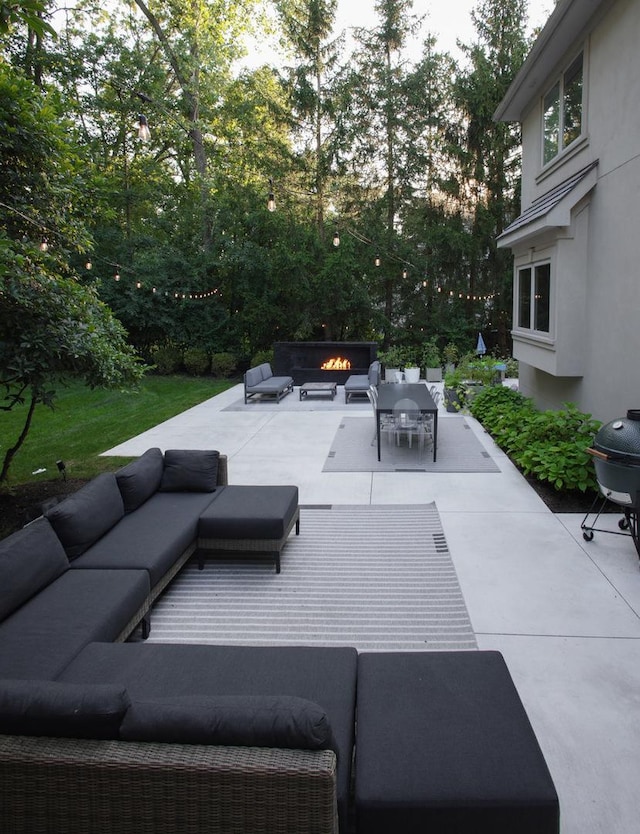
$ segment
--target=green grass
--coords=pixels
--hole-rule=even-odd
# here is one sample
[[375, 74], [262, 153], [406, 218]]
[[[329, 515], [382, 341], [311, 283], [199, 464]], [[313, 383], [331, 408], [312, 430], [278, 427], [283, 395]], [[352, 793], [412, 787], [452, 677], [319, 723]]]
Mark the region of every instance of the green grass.
[[[137, 391], [131, 392], [98, 389], [93, 390], [78, 384], [58, 388], [54, 410], [42, 405], [37, 407], [28, 437], [13, 461], [9, 473], [8, 485], [12, 486], [59, 477], [55, 461], [64, 460], [69, 478], [89, 478], [103, 471], [112, 471], [129, 459], [112, 457], [100, 458], [101, 453], [142, 432], [231, 387], [237, 382], [200, 377], [172, 376], [147, 376]], [[22, 429], [26, 413], [26, 406], [19, 406], [8, 412], [0, 412], [0, 456], [4, 456], [6, 449], [14, 445]], [[47, 469], [42, 474], [34, 475], [36, 469]]]

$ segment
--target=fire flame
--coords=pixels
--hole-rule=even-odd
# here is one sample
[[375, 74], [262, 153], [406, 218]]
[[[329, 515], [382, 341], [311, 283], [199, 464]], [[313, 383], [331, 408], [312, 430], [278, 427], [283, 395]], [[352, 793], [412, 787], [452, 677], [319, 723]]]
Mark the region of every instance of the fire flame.
[[321, 366], [321, 370], [351, 370], [351, 362], [347, 359], [340, 357], [333, 357], [325, 361]]

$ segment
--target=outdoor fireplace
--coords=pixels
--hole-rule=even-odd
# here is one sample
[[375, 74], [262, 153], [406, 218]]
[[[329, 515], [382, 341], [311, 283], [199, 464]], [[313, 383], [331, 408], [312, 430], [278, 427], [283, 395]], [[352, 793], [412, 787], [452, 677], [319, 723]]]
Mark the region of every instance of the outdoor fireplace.
[[332, 381], [342, 385], [351, 374], [366, 374], [370, 365], [377, 357], [377, 343], [373, 342], [277, 342], [274, 346], [274, 374], [292, 376], [295, 385], [300, 385], [306, 382]]

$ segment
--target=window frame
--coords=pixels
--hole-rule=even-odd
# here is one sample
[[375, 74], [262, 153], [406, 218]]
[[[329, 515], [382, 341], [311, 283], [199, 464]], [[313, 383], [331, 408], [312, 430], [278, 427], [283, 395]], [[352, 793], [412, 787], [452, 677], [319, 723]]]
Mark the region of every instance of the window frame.
[[[520, 264], [515, 266], [514, 296], [514, 331], [523, 334], [533, 335], [546, 339], [552, 339], [554, 335], [553, 321], [554, 301], [554, 273], [552, 257], [543, 257], [536, 260]], [[545, 273], [546, 289], [542, 302], [538, 304], [538, 281]], [[549, 329], [540, 329], [537, 325], [541, 316]], [[523, 284], [523, 277], [529, 272], [527, 284]], [[528, 322], [524, 323], [527, 318]]]
[[[541, 163], [543, 168], [552, 165], [558, 158], [562, 156], [586, 135], [586, 106], [587, 50], [583, 46], [573, 57], [547, 87], [541, 98], [541, 123], [540, 127], [541, 137]], [[567, 122], [567, 90], [569, 86], [567, 81], [572, 81], [576, 74], [576, 63], [581, 60], [580, 87], [581, 91], [580, 104], [580, 131], [566, 142]], [[555, 132], [555, 150], [552, 155], [547, 157], [547, 149], [549, 144], [547, 126], [552, 102], [556, 102], [557, 108]], [[552, 96], [553, 98], [547, 106], [547, 101]]]

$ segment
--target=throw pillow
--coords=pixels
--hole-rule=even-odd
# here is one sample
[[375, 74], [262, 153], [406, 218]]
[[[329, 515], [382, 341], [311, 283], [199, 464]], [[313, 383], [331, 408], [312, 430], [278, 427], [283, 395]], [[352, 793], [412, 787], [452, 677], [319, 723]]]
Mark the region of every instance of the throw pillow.
[[120, 685], [104, 684], [89, 685], [35, 680], [0, 680], [0, 733], [19, 735], [37, 735], [57, 737], [106, 739], [118, 739], [121, 721], [130, 703], [126, 689]]
[[64, 550], [49, 522], [45, 518], [40, 518], [0, 542], [0, 621], [16, 610], [26, 601], [68, 569], [69, 563]]
[[116, 479], [122, 496], [125, 513], [133, 512], [157, 491], [161, 483], [164, 466], [163, 454], [159, 448], [151, 448], [138, 458], [116, 472]]
[[102, 473], [75, 493], [46, 512], [47, 517], [63, 545], [69, 559], [73, 559], [85, 552], [89, 547], [115, 525], [124, 516], [124, 505], [115, 475], [111, 473]]
[[153, 741], [169, 743], [211, 744], [235, 746], [276, 747], [294, 749], [336, 749], [326, 712], [318, 705], [310, 701], [292, 696], [239, 696], [191, 696], [133, 701], [121, 725], [121, 737], [126, 740]]
[[187, 450], [166, 450], [164, 457], [164, 469], [159, 491], [181, 492], [185, 491], [196, 492], [211, 492], [215, 491], [217, 484], [219, 451]]

